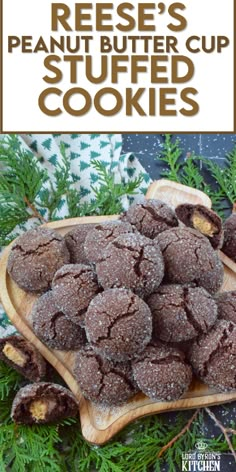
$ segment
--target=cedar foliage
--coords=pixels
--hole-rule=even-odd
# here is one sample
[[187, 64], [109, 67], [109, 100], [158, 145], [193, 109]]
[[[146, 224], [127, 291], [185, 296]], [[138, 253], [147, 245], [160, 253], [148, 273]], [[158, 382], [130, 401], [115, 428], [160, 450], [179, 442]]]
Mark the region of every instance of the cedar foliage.
[[55, 170], [52, 178], [50, 179], [47, 170], [43, 169], [40, 158], [35, 157], [31, 152], [23, 150], [18, 135], [8, 135], [0, 144], [0, 246], [7, 245], [17, 234], [18, 230], [24, 229], [23, 225], [30, 219], [34, 219], [35, 225], [58, 219], [57, 212], [66, 202], [68, 210], [65, 218], [91, 215], [116, 214], [122, 212], [122, 198], [126, 196], [134, 196], [143, 179], [142, 175], [127, 183], [115, 183], [115, 175], [111, 167], [95, 159], [91, 160], [91, 166], [97, 171], [98, 177], [96, 184], [92, 188], [96, 197], [89, 203], [84, 203], [82, 192], [76, 189], [70, 174], [70, 160], [63, 142], [60, 147], [61, 159], [56, 161]]
[[[104, 472], [146, 472], [150, 469], [161, 472], [163, 464], [167, 464], [168, 472], [173, 472], [181, 467], [181, 454], [194, 449], [196, 442], [200, 439], [208, 443], [208, 451], [229, 452], [228, 443], [222, 435], [214, 438], [204, 438], [203, 428], [204, 412], [202, 409], [190, 428], [175, 441], [159, 459], [158, 454], [164, 446], [181, 432], [187, 422], [181, 412], [176, 413], [174, 422], [170, 423], [166, 414], [141, 419], [126, 428], [104, 447], [96, 447], [88, 444], [82, 437], [78, 419], [69, 419], [57, 424], [27, 427], [14, 425], [11, 420], [10, 413], [13, 398], [19, 388], [26, 382], [20, 375], [0, 361], [0, 471], [25, 472], [39, 472], [43, 469], [48, 472], [89, 472], [93, 470]], [[68, 217], [119, 213], [122, 209], [122, 196], [134, 195], [142, 180], [142, 176], [130, 183], [116, 184], [111, 170], [95, 159], [91, 163], [99, 175], [98, 184], [94, 188], [95, 200], [87, 204], [81, 203], [81, 196], [70, 180], [70, 164], [65, 148], [61, 146], [62, 163], [56, 166], [53, 183], [49, 179], [47, 172], [41, 167], [40, 162], [31, 152], [22, 150], [19, 139], [16, 135], [10, 135], [0, 145], [0, 245], [5, 245], [13, 239], [18, 228], [22, 230], [22, 225], [32, 218], [37, 224], [57, 218], [56, 211], [61, 204], [62, 200], [66, 199], [68, 210]], [[163, 150], [158, 158], [165, 166], [162, 176], [204, 191], [212, 198], [215, 209], [221, 213], [236, 202], [236, 147], [227, 154], [226, 167], [224, 171], [215, 163], [193, 155], [184, 160], [180, 142], [167, 133], [164, 140]], [[214, 188], [201, 173], [200, 162], [215, 180]], [[236, 449], [236, 435], [232, 434], [232, 444]], [[235, 429], [235, 424], [230, 424], [230, 428]]]
[[203, 191], [209, 196], [212, 201], [213, 208], [220, 216], [225, 217], [227, 211], [232, 210], [236, 202], [236, 144], [231, 151], [226, 154], [225, 158], [224, 167], [222, 167], [211, 159], [207, 159], [201, 156], [197, 156], [193, 153], [188, 153], [185, 159], [184, 159], [180, 141], [169, 134], [164, 135], [163, 149], [156, 159], [164, 163], [164, 168], [160, 176]]

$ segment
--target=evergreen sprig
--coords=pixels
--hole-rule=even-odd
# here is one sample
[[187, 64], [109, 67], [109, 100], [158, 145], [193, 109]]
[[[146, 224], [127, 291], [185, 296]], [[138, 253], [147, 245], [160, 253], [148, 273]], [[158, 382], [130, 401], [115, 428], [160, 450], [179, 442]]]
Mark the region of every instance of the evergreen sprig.
[[213, 191], [213, 199], [215, 199], [216, 209], [232, 209], [236, 202], [236, 144], [231, 151], [226, 154], [225, 159], [225, 164], [224, 168], [220, 167], [217, 163], [211, 160], [202, 158], [201, 159], [204, 165], [216, 183], [216, 188], [214, 193]]
[[[169, 422], [165, 414], [142, 419], [127, 427], [113, 441], [102, 447], [91, 446], [83, 439], [78, 420], [67, 420], [58, 425], [32, 426], [16, 426], [10, 419], [11, 404], [16, 392], [25, 380], [11, 368], [0, 362], [0, 472], [39, 472], [43, 469], [49, 472], [89, 472], [93, 470], [101, 472], [146, 472], [150, 469], [161, 472], [165, 463], [168, 467], [169, 472], [175, 472], [181, 463], [181, 454], [194, 449], [196, 443], [199, 438], [207, 442], [209, 451], [229, 452], [229, 446], [223, 434], [213, 438], [204, 438], [202, 425], [203, 413], [199, 413], [197, 419], [186, 429], [186, 420], [180, 412], [176, 413], [174, 424]], [[94, 189], [96, 198], [92, 203], [81, 204], [81, 196], [70, 181], [70, 161], [66, 154], [66, 148], [61, 147], [61, 164], [57, 164], [53, 181], [49, 183], [47, 173], [41, 169], [40, 160], [22, 150], [18, 137], [13, 135], [7, 138], [0, 148], [0, 245], [12, 240], [14, 227], [33, 217], [40, 224], [45, 216], [45, 210], [48, 218], [56, 219], [56, 210], [65, 197], [68, 207], [68, 217], [92, 214], [120, 213], [122, 197], [126, 195], [133, 195], [141, 182], [141, 177], [128, 184], [115, 184], [115, 173], [95, 159], [92, 163], [100, 177]], [[212, 162], [190, 155], [184, 161], [179, 141], [173, 139], [170, 135], [166, 135], [162, 154], [158, 157], [166, 166], [162, 176], [205, 191], [212, 199], [216, 208], [222, 205], [222, 198], [232, 205], [236, 200], [236, 147], [227, 155], [226, 170], [223, 174], [217, 165], [212, 167]], [[203, 176], [199, 166], [200, 160], [216, 182], [216, 190]], [[232, 445], [236, 449], [236, 434], [231, 434]], [[165, 452], [158, 458], [163, 447]], [[164, 449], [170, 441], [172, 446]], [[235, 424], [230, 424], [231, 428], [236, 428]], [[23, 167], [18, 167], [20, 161]]]
[[180, 171], [182, 167], [182, 163], [180, 158], [181, 158], [183, 150], [180, 146], [180, 140], [178, 139], [173, 140], [171, 134], [165, 134], [164, 137], [163, 147], [162, 150], [158, 156], [158, 160], [162, 161], [166, 165], [168, 169], [164, 169], [162, 172], [162, 176], [169, 179], [173, 181], [180, 182]]
[[90, 186], [94, 192], [95, 196], [95, 200], [92, 204], [91, 209], [91, 213], [101, 215], [105, 214], [109, 215], [121, 213], [122, 209], [122, 197], [128, 195], [130, 196], [135, 195], [136, 191], [140, 186], [143, 180], [142, 176], [140, 176], [131, 181], [127, 183], [122, 182], [117, 184], [115, 181], [115, 174], [109, 169], [105, 166], [99, 161], [94, 159], [91, 162], [92, 167], [96, 170], [99, 177], [99, 186]]
[[0, 401], [2, 401], [9, 397], [9, 395], [18, 390], [21, 384], [23, 379], [21, 375], [17, 372], [5, 364], [4, 362], [0, 361]]
[[[0, 219], [1, 223], [0, 228], [0, 244], [10, 241], [8, 237], [15, 227], [24, 223], [29, 219], [35, 216], [33, 204], [42, 186], [47, 179], [46, 172], [39, 168], [37, 160], [31, 152], [23, 150], [20, 144], [19, 138], [14, 135], [6, 137], [0, 144]], [[39, 220], [42, 216], [38, 213]]]
[[[167, 133], [164, 137], [163, 149], [156, 159], [166, 164], [161, 174], [164, 177], [200, 190], [206, 193], [212, 201], [213, 209], [218, 212], [221, 216], [225, 216], [224, 211], [231, 209], [235, 205], [236, 199], [236, 144], [230, 152], [226, 154], [225, 165], [223, 169], [215, 162], [210, 159], [207, 159], [201, 156], [195, 156], [194, 153], [190, 153], [184, 158], [179, 138], [175, 138]], [[206, 176], [204, 176], [201, 167], [204, 169]]]
[[35, 426], [32, 427], [22, 426], [15, 427], [11, 424], [7, 425], [2, 425], [0, 428], [0, 470], [3, 471], [11, 470], [11, 472], [40, 472], [43, 470], [55, 472], [61, 472], [63, 463], [58, 449], [55, 447], [60, 441], [57, 425]]
[[29, 219], [34, 218], [36, 225], [58, 219], [57, 213], [66, 201], [68, 212], [64, 218], [92, 215], [115, 214], [122, 212], [122, 197], [127, 196], [133, 196], [142, 183], [142, 176], [138, 177], [127, 183], [123, 182], [115, 183], [115, 174], [110, 167], [97, 160], [91, 160], [91, 166], [97, 171], [98, 177], [96, 184], [92, 188], [95, 195], [91, 203], [82, 203], [83, 194], [75, 188], [73, 180], [70, 175], [71, 163], [64, 144], [60, 144], [60, 157], [56, 163], [53, 178], [49, 178], [48, 172], [42, 168], [41, 163], [31, 152], [23, 150], [18, 135], [9, 135], [4, 141], [0, 142], [0, 247], [6, 245], [15, 237], [14, 230], [18, 227], [22, 228]]
[[[183, 452], [194, 450], [196, 442], [201, 439], [208, 444], [208, 451], [228, 452], [228, 445], [223, 435], [213, 438], [203, 438], [202, 432], [203, 418], [203, 413], [200, 411], [195, 421], [165, 452], [159, 459], [158, 455], [163, 447], [181, 432], [187, 421], [181, 412], [177, 413], [173, 422], [169, 422], [165, 414], [145, 418], [134, 423], [127, 427], [112, 441], [102, 447], [98, 447], [88, 444], [82, 437], [80, 425], [78, 419], [68, 419], [56, 425], [26, 426], [13, 424], [9, 417], [12, 399], [22, 382], [22, 377], [1, 361], [0, 368], [0, 472], [39, 472], [43, 469], [48, 472], [89, 472], [93, 471], [106, 472], [147, 472], [151, 469], [160, 472], [165, 462], [169, 472], [175, 472], [181, 465], [181, 457]], [[232, 446], [236, 448], [236, 436], [232, 436]], [[5, 375], [5, 382], [2, 381]], [[232, 424], [232, 428], [236, 426]]]
[[37, 201], [38, 206], [40, 206], [48, 211], [48, 220], [50, 221], [55, 219], [55, 213], [60, 207], [62, 203], [62, 197], [67, 195], [70, 190], [72, 183], [70, 176], [70, 160], [66, 154], [66, 149], [64, 143], [60, 144], [61, 163], [57, 162], [54, 174], [53, 175], [53, 180], [48, 178], [49, 184], [49, 188], [45, 188], [40, 192], [40, 196], [41, 202]]
[[25, 197], [31, 203], [34, 201], [47, 177], [46, 171], [39, 168], [38, 161], [31, 152], [22, 149], [19, 139], [14, 135], [9, 135], [1, 142], [0, 140], [0, 154], [1, 176], [0, 184], [1, 202], [3, 200], [12, 201], [14, 195], [18, 195], [23, 201]]

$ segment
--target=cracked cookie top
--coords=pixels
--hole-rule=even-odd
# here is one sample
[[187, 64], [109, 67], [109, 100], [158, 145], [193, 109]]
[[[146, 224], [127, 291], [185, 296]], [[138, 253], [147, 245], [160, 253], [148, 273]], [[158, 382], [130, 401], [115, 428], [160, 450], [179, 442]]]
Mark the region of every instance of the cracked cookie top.
[[84, 396], [90, 400], [105, 405], [118, 405], [126, 401], [134, 395], [138, 390], [136, 383], [134, 381], [131, 366], [129, 362], [120, 362], [109, 360], [102, 358], [99, 354], [95, 353], [91, 347], [87, 345], [76, 354], [74, 373], [76, 379], [79, 383]]
[[192, 349], [189, 353], [189, 360], [197, 376], [204, 382], [211, 387], [223, 392], [234, 390], [236, 389], [236, 325], [230, 321], [222, 320], [218, 320], [212, 329], [208, 333], [201, 336], [193, 343]]
[[69, 263], [70, 256], [64, 239], [59, 233], [47, 228], [40, 228], [28, 231], [18, 238], [13, 245], [8, 260], [7, 270], [14, 281], [24, 290], [30, 292], [42, 292], [47, 290], [51, 287], [51, 282], [56, 271], [65, 264]]
[[212, 295], [219, 291], [223, 283], [224, 275], [224, 267], [221, 261], [218, 256], [217, 252], [216, 251], [213, 257], [213, 269], [209, 271], [201, 273], [195, 281], [198, 286], [202, 286]]
[[152, 318], [150, 310], [146, 303], [131, 291], [124, 289], [109, 289], [98, 295], [93, 299], [88, 308], [85, 318], [85, 328], [87, 336], [92, 348], [98, 353], [107, 358], [122, 361], [132, 359], [136, 354], [141, 352], [150, 341], [152, 333]]
[[145, 297], [154, 291], [160, 284], [164, 275], [164, 267], [163, 258], [158, 244], [147, 238], [138, 234], [123, 234], [110, 243], [104, 251], [102, 259], [96, 265], [98, 280], [104, 289], [111, 288], [119, 288], [124, 287], [132, 290], [141, 297]]
[[50, 291], [43, 295], [38, 299], [33, 307], [31, 315], [32, 322], [34, 331], [41, 341], [45, 343], [49, 347], [62, 350], [74, 350], [78, 349], [85, 344], [86, 340], [84, 329], [65, 318], [64, 313], [58, 309], [53, 291]]
[[209, 293], [203, 287], [192, 287], [177, 285], [163, 285], [153, 294], [146, 300], [151, 310], [153, 317], [153, 334], [154, 338], [162, 340], [166, 342], [180, 342], [195, 338], [200, 334], [207, 332], [213, 325], [217, 318], [217, 307], [216, 303]]
[[184, 361], [185, 357], [183, 353], [177, 349], [159, 342], [157, 343], [148, 345], [141, 355], [137, 359], [132, 362], [132, 366], [134, 377], [141, 391], [154, 400], [167, 401], [173, 401], [178, 399], [187, 391], [192, 379], [192, 371], [190, 366]]
[[98, 284], [96, 275], [91, 267], [81, 264], [67, 264], [58, 270], [55, 275], [52, 282], [52, 287], [57, 307], [63, 312], [68, 319], [77, 324], [83, 325], [85, 313], [90, 302], [97, 293], [101, 290]]
[[141, 203], [131, 205], [129, 209], [121, 216], [121, 221], [126, 221], [135, 226], [138, 231], [143, 235], [153, 240], [158, 234], [163, 232], [170, 228], [178, 226], [178, 220], [174, 210], [162, 201], [153, 199], [149, 199]]
[[92, 263], [96, 263], [102, 258], [103, 252], [111, 241], [115, 240], [119, 236], [123, 234], [132, 233], [135, 231], [135, 228], [131, 226], [128, 222], [125, 223], [118, 220], [118, 221], [107, 222], [100, 224], [95, 225], [93, 229], [87, 235], [84, 246], [86, 256], [88, 260]]
[[214, 270], [218, 259], [215, 252], [207, 238], [197, 231], [193, 229], [185, 228], [175, 228], [161, 233], [155, 240], [160, 244], [165, 264], [165, 276], [166, 282], [183, 284], [195, 281], [207, 273]]
[[224, 319], [228, 321], [231, 321], [236, 324], [236, 290], [232, 291], [226, 292], [222, 292], [216, 295], [215, 299], [218, 306], [218, 308], [219, 318]]
[[89, 262], [86, 256], [84, 249], [84, 243], [87, 235], [96, 225], [92, 223], [86, 224], [80, 224], [75, 228], [70, 231], [64, 236], [66, 243], [68, 249], [70, 254], [70, 262], [74, 264], [78, 263], [83, 264], [88, 264]]
[[236, 215], [234, 212], [224, 223], [223, 227], [224, 231], [224, 241], [223, 245], [222, 250], [225, 254], [235, 262], [236, 262]]

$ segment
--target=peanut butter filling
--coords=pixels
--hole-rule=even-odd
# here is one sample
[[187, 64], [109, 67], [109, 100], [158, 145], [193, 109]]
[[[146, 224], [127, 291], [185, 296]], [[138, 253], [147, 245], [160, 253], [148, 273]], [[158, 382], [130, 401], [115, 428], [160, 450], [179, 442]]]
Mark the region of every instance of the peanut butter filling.
[[212, 238], [217, 231], [217, 228], [213, 223], [208, 220], [202, 215], [198, 212], [194, 212], [193, 216], [192, 221], [194, 228], [198, 230], [202, 233]]
[[38, 399], [33, 401], [30, 405], [29, 410], [33, 418], [37, 420], [44, 420], [48, 414], [50, 414], [55, 407], [56, 407], [56, 403], [57, 402], [52, 399]]
[[7, 358], [14, 363], [19, 366], [22, 367], [24, 366], [26, 362], [26, 358], [24, 354], [18, 349], [13, 346], [12, 344], [8, 343], [6, 343], [2, 351]]
[[33, 418], [37, 420], [41, 420], [45, 419], [46, 415], [48, 411], [48, 407], [47, 402], [46, 402], [42, 400], [36, 400], [31, 403], [29, 410]]

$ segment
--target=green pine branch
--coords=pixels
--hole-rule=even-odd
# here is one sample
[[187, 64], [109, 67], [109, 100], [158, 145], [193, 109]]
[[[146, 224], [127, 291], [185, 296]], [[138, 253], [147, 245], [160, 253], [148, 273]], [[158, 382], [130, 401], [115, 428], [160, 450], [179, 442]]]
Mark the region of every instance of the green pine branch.
[[[186, 422], [181, 413], [177, 413], [174, 426], [168, 422], [165, 415], [154, 416], [140, 420], [128, 427], [107, 445], [98, 448], [87, 444], [82, 436], [78, 420], [67, 420], [58, 425], [32, 426], [15, 426], [10, 419], [10, 412], [12, 401], [23, 380], [21, 376], [0, 362], [0, 471], [27, 472], [39, 472], [43, 469], [54, 472], [89, 472], [94, 469], [103, 472], [146, 472], [152, 467], [155, 471], [161, 471], [164, 462], [168, 464], [169, 471], [174, 472], [181, 462], [181, 454], [194, 449], [196, 441], [200, 438], [206, 442], [210, 451], [229, 452], [229, 446], [223, 435], [213, 438], [203, 438], [202, 433], [203, 414], [199, 413], [197, 418], [185, 432], [179, 436]], [[128, 184], [123, 183], [119, 184], [115, 183], [115, 176], [109, 167], [96, 160], [91, 162], [99, 177], [94, 187], [95, 199], [90, 203], [82, 203], [83, 195], [78, 192], [70, 180], [70, 160], [66, 153], [65, 147], [61, 146], [61, 164], [56, 165], [53, 182], [49, 183], [48, 173], [42, 170], [39, 160], [21, 149], [19, 138], [12, 134], [0, 147], [0, 245], [9, 242], [13, 236], [15, 226], [23, 224], [30, 218], [35, 218], [40, 225], [43, 218], [56, 218], [56, 211], [62, 200], [66, 200], [68, 207], [68, 217], [82, 216], [92, 214], [103, 214], [120, 213], [122, 206], [122, 197], [134, 195], [141, 182], [141, 177]], [[201, 158], [191, 155], [184, 161], [180, 142], [167, 134], [160, 159], [165, 166], [163, 176], [201, 190], [207, 193], [213, 201], [214, 208], [222, 210], [236, 201], [236, 147], [228, 154], [225, 171], [221, 172], [219, 166], [215, 167], [211, 161], [202, 160], [204, 167], [215, 180], [214, 188], [202, 174], [199, 164]], [[160, 458], [157, 457], [163, 447], [177, 437], [172, 446], [168, 447]], [[236, 449], [236, 435], [231, 434], [232, 445]], [[235, 424], [230, 424], [231, 428], [235, 430]]]
[[[163, 149], [157, 159], [165, 164], [165, 167], [161, 174], [161, 176], [200, 190], [206, 193], [212, 201], [213, 208], [222, 218], [225, 214], [225, 210], [231, 210], [236, 201], [236, 144], [230, 152], [226, 154], [226, 166], [222, 168], [212, 160], [190, 154], [184, 159], [180, 145], [180, 141], [167, 133], [164, 137]], [[204, 177], [200, 167], [200, 162], [206, 172], [206, 177]], [[214, 182], [212, 185], [212, 178]]]
[[57, 219], [57, 212], [65, 202], [69, 211], [65, 216], [66, 218], [91, 215], [116, 214], [122, 212], [122, 197], [127, 196], [133, 196], [142, 183], [142, 176], [138, 177], [127, 183], [115, 183], [115, 176], [110, 167], [97, 160], [91, 161], [91, 166], [97, 171], [98, 177], [96, 184], [92, 188], [95, 195], [91, 203], [83, 203], [83, 192], [76, 189], [70, 174], [71, 163], [64, 144], [60, 144], [60, 157], [56, 163], [53, 178], [49, 178], [48, 172], [41, 168], [40, 160], [33, 156], [31, 152], [23, 150], [18, 136], [10, 135], [0, 145], [0, 246], [7, 245], [15, 236], [15, 228], [23, 226], [29, 219], [34, 218], [38, 224]]
[[[56, 425], [24, 426], [13, 424], [10, 418], [10, 411], [13, 398], [22, 383], [22, 377], [0, 360], [0, 472], [40, 472], [44, 469], [48, 472], [91, 472], [92, 470], [102, 472], [148, 472], [151, 468], [161, 472], [163, 463], [167, 463], [169, 472], [176, 472], [176, 466], [180, 466], [182, 453], [193, 450], [197, 441], [201, 439], [208, 444], [208, 451], [228, 452], [228, 443], [222, 435], [214, 438], [203, 438], [202, 432], [203, 420], [203, 414], [201, 410], [193, 423], [186, 429], [187, 421], [180, 412], [176, 414], [175, 421], [170, 424], [167, 420], [165, 414], [145, 418], [134, 423], [127, 427], [110, 442], [102, 447], [98, 447], [88, 444], [82, 437], [80, 425], [78, 419], [67, 419]], [[165, 446], [172, 441], [172, 446], [167, 448], [159, 459], [158, 455]], [[232, 446], [236, 448], [236, 435], [231, 435]], [[235, 429], [235, 424], [231, 423], [230, 427]]]
[[102, 215], [103, 214], [117, 214], [121, 213], [122, 209], [122, 197], [127, 196], [131, 196], [135, 195], [137, 190], [140, 186], [144, 178], [141, 175], [138, 177], [127, 183], [122, 182], [117, 184], [115, 181], [115, 174], [109, 169], [105, 166], [99, 161], [94, 159], [91, 162], [92, 167], [97, 171], [99, 178], [99, 185], [95, 187], [96, 186], [90, 186], [94, 192], [95, 196], [95, 200], [92, 204], [91, 210], [92, 214]]
[[204, 191], [206, 186], [206, 184], [202, 175], [196, 163], [194, 154], [190, 154], [185, 161], [182, 166], [181, 177], [181, 183], [190, 187], [196, 188]]
[[0, 361], [0, 401], [2, 401], [6, 399], [12, 392], [16, 392], [19, 388], [22, 382], [23, 378], [20, 374], [8, 366], [2, 361]]
[[31, 152], [23, 150], [21, 147], [19, 139], [14, 135], [12, 136], [7, 136], [3, 142], [0, 142], [0, 163], [2, 171], [1, 170], [0, 188], [1, 198], [3, 199], [5, 195], [7, 200], [11, 201], [13, 197], [10, 195], [17, 195], [23, 199], [25, 197], [30, 202], [34, 202], [39, 192], [41, 187], [47, 178], [46, 172], [38, 166], [38, 161]]
[[180, 146], [180, 140], [178, 139], [173, 140], [171, 134], [165, 134], [164, 139], [163, 148], [158, 157], [158, 160], [162, 161], [165, 165], [168, 168], [162, 171], [162, 176], [168, 179], [173, 181], [180, 182], [180, 171], [182, 166], [181, 159], [182, 154], [182, 150]]
[[49, 183], [49, 189], [47, 188], [43, 189], [40, 194], [41, 201], [36, 203], [40, 206], [48, 210], [48, 220], [50, 221], [55, 219], [55, 213], [61, 203], [62, 197], [66, 195], [69, 191], [72, 184], [70, 176], [70, 158], [66, 154], [66, 149], [64, 143], [61, 143], [60, 146], [61, 163], [57, 162], [53, 176], [53, 181], [50, 179], [48, 179]]
[[94, 199], [89, 203], [80, 203], [82, 196], [74, 189], [70, 189], [66, 195], [69, 212], [69, 217], [98, 215], [106, 215], [119, 214], [123, 209], [122, 202], [122, 198], [126, 196], [131, 196], [135, 195], [143, 180], [141, 175], [129, 182], [116, 183], [114, 174], [109, 167], [105, 165], [101, 162], [93, 158], [90, 163], [93, 168], [97, 171], [98, 177], [96, 185], [90, 185], [94, 193]]
[[225, 166], [226, 167], [222, 168], [216, 163], [214, 161], [201, 158], [202, 161], [207, 169], [210, 173], [213, 178], [214, 178], [217, 185], [217, 190], [219, 194], [219, 198], [224, 198], [228, 200], [232, 207], [236, 201], [236, 144], [232, 150], [226, 154], [226, 161]]
[[[45, 171], [40, 168], [38, 161], [31, 152], [26, 151], [22, 149], [19, 138], [15, 135], [5, 137], [4, 141], [0, 141], [0, 229], [0, 242], [4, 244], [10, 240], [9, 236], [16, 226], [23, 224], [29, 219], [35, 216], [35, 209], [33, 204], [42, 186], [47, 179], [47, 175]], [[42, 218], [39, 212], [36, 217]]]

